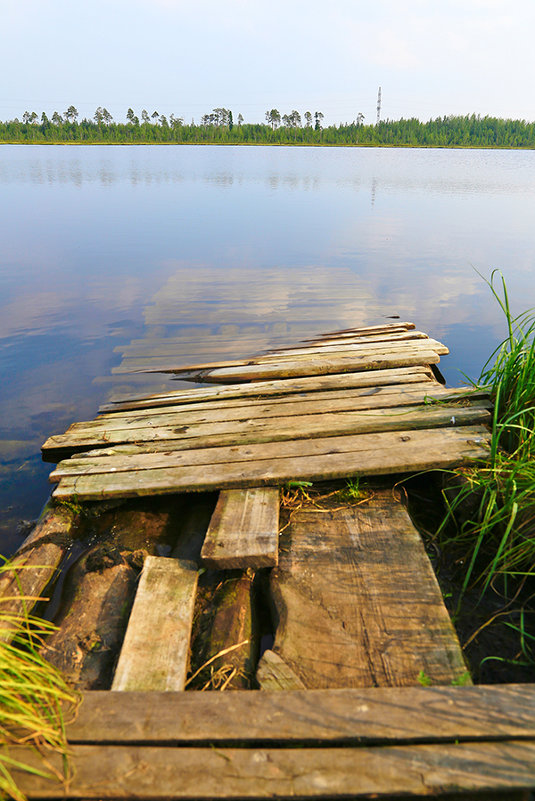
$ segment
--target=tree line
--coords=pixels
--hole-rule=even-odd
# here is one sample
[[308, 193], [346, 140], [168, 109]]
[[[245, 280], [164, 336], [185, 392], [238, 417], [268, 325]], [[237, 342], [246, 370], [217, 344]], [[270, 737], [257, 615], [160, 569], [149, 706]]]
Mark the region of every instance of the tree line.
[[347, 145], [382, 146], [515, 148], [535, 148], [535, 123], [473, 114], [464, 116], [449, 115], [423, 122], [415, 118], [382, 121], [366, 125], [363, 113], [358, 113], [352, 122], [323, 127], [324, 114], [320, 111], [305, 111], [302, 116], [297, 110], [282, 114], [277, 108], [266, 111], [264, 123], [246, 123], [240, 113], [235, 119], [231, 109], [219, 107], [202, 116], [199, 123], [186, 123], [182, 117], [171, 113], [168, 117], [155, 110], [151, 113], [144, 109], [138, 117], [131, 107], [126, 111], [126, 122], [115, 121], [107, 108], [99, 106], [91, 119], [80, 119], [77, 109], [72, 105], [63, 113], [54, 112], [49, 119], [44, 111], [40, 116], [34, 111], [25, 111], [21, 118], [0, 123], [0, 142], [29, 143], [98, 143], [255, 144]]

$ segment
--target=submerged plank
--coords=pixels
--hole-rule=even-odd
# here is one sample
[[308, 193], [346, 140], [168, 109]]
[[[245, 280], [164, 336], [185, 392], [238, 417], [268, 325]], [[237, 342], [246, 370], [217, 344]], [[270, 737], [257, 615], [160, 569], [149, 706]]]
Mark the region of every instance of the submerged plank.
[[69, 498], [75, 495], [80, 499], [95, 500], [111, 497], [134, 497], [139, 495], [271, 485], [277, 485], [296, 479], [318, 481], [354, 475], [381, 475], [392, 473], [451, 467], [471, 460], [488, 458], [490, 433], [482, 426], [463, 427], [387, 433], [350, 438], [353, 451], [339, 452], [333, 439], [331, 449], [327, 446], [330, 438], [323, 440], [323, 452], [319, 455], [292, 456], [249, 461], [162, 468], [100, 475], [76, 476], [63, 478], [53, 493], [59, 498]]
[[369, 501], [358, 506], [319, 510], [311, 504], [295, 510], [281, 539], [279, 566], [271, 574], [271, 588], [278, 619], [273, 650], [278, 653], [309, 689], [337, 687], [407, 686], [416, 684], [422, 671], [433, 684], [449, 684], [467, 672], [460, 647], [424, 546], [405, 509], [389, 489], [375, 491]]
[[[13, 770], [19, 788], [31, 799], [75, 798], [80, 799], [125, 799], [140, 798], [150, 801], [165, 799], [197, 799], [330, 798], [391, 798], [396, 796], [442, 794], [449, 792], [527, 788], [535, 786], [535, 742], [509, 741], [497, 743], [472, 743], [368, 747], [279, 749], [213, 748], [78, 745], [71, 748], [75, 774], [64, 788], [55, 780], [46, 782], [41, 777]], [[38, 755], [29, 748], [13, 749], [13, 756], [37, 768], [41, 767]], [[53, 754], [49, 759], [61, 773], [62, 763], [60, 755]]]
[[202, 560], [207, 566], [218, 569], [272, 567], [278, 563], [279, 493], [278, 488], [270, 487], [239, 489], [221, 492], [207, 532], [201, 555]]
[[149, 408], [171, 404], [198, 402], [226, 398], [276, 396], [315, 390], [381, 386], [393, 384], [418, 383], [422, 381], [436, 382], [429, 367], [418, 365], [415, 366], [386, 369], [376, 371], [372, 374], [363, 372], [353, 373], [333, 374], [326, 376], [305, 377], [294, 379], [256, 382], [244, 385], [208, 386], [113, 401], [100, 407], [100, 412], [119, 412], [126, 409]]
[[184, 690], [189, 654], [189, 646], [198, 573], [195, 563], [166, 558], [150, 556], [146, 558], [111, 689], [118, 691], [147, 690]]
[[242, 742], [267, 744], [277, 742], [295, 744], [322, 741], [329, 744], [359, 743], [438, 742], [486, 739], [535, 738], [535, 683], [460, 687], [442, 686], [289, 691], [282, 693], [249, 693], [245, 694], [141, 692], [126, 696], [99, 691], [85, 692], [77, 717], [67, 728], [70, 743], [125, 743], [152, 744], [165, 743], [190, 744], [207, 742], [232, 744]]

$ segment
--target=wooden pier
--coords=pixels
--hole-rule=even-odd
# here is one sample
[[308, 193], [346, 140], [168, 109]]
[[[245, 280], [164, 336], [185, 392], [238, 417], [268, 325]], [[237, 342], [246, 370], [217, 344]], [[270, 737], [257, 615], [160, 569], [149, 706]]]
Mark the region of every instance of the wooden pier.
[[[13, 561], [15, 566], [30, 563], [40, 567], [4, 579], [0, 591], [15, 609], [18, 593], [42, 595], [75, 541], [101, 506], [98, 532], [112, 532], [107, 547], [96, 541], [69, 572], [56, 620], [59, 626], [44, 651], [84, 694], [77, 718], [68, 728], [74, 773], [66, 785], [21, 773], [17, 778], [30, 799], [312, 799], [359, 798], [527, 799], [535, 783], [535, 685], [474, 686], [423, 544], [395, 488], [396, 475], [449, 467], [488, 456], [490, 405], [484, 394], [443, 387], [436, 365], [448, 349], [405, 323], [326, 333], [290, 348], [219, 364], [159, 364], [157, 369], [204, 386], [107, 404], [98, 417], [50, 437], [43, 447], [45, 459], [58, 462], [50, 477], [56, 485], [50, 507]], [[367, 478], [365, 493], [346, 487], [341, 479]], [[38, 757], [20, 745], [16, 758], [38, 765]], [[133, 359], [132, 369], [148, 369]]]

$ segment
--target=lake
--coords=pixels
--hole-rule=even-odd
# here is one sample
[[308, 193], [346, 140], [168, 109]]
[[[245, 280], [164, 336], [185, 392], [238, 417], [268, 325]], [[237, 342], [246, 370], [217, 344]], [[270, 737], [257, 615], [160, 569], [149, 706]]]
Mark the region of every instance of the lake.
[[475, 377], [505, 331], [503, 316], [479, 272], [488, 278], [493, 268], [504, 272], [515, 313], [535, 305], [535, 152], [430, 149], [172, 146], [0, 146], [0, 253], [0, 553], [9, 554], [21, 539], [20, 521], [36, 517], [48, 495], [50, 465], [42, 465], [39, 448], [48, 435], [63, 432], [72, 422], [93, 417], [99, 405], [112, 397], [184, 386], [162, 375], [125, 372], [145, 363], [158, 365], [164, 356], [179, 364], [252, 354], [267, 346], [292, 342], [318, 332], [403, 318], [448, 345], [452, 353], [440, 362], [449, 385], [461, 383], [463, 373]]

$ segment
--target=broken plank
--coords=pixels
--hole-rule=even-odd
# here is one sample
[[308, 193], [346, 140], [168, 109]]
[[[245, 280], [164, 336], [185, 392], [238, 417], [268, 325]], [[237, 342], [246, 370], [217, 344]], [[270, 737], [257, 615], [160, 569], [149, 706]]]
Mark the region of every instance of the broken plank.
[[[72, 746], [73, 774], [65, 785], [14, 768], [13, 773], [18, 787], [30, 799], [125, 799], [140, 798], [150, 801], [165, 799], [181, 799], [346, 798], [390, 798], [398, 796], [467, 791], [511, 790], [535, 786], [535, 742], [506, 740], [501, 742], [333, 748], [261, 749], [245, 748], [118, 746], [83, 745]], [[10, 750], [10, 756], [39, 770], [42, 766], [40, 755], [30, 748], [19, 747]], [[46, 755], [61, 776], [63, 767], [61, 754]]]
[[198, 447], [212, 447], [225, 444], [243, 444], [336, 435], [423, 428], [453, 425], [469, 425], [481, 422], [490, 422], [489, 402], [479, 401], [466, 406], [451, 404], [412, 405], [398, 407], [299, 415], [292, 416], [284, 413], [277, 417], [258, 418], [202, 423], [164, 423], [150, 427], [113, 430], [88, 429], [51, 437], [45, 444], [48, 449], [84, 448], [130, 442], [135, 443], [167, 440], [171, 444], [169, 449], [187, 449]]
[[[209, 383], [227, 383], [310, 376], [344, 372], [371, 371], [387, 368], [437, 364], [441, 359], [434, 350], [421, 350], [416, 353], [410, 352], [387, 354], [343, 356], [325, 359], [319, 357], [301, 362], [286, 362], [282, 364], [265, 364], [211, 369], [207, 371], [192, 370], [177, 373], [182, 380], [197, 381]], [[161, 369], [156, 372], [176, 372], [172, 369]]]
[[364, 372], [336, 374], [322, 377], [305, 377], [286, 380], [264, 381], [241, 385], [219, 386], [207, 386], [119, 400], [104, 404], [100, 407], [99, 412], [119, 412], [126, 409], [149, 408], [170, 404], [198, 402], [218, 399], [275, 395], [283, 395], [316, 390], [382, 386], [392, 384], [419, 383], [424, 380], [437, 384], [429, 367], [418, 365], [417, 366], [378, 370], [372, 374]]
[[[160, 468], [177, 468], [196, 465], [234, 464], [295, 457], [317, 457], [356, 452], [366, 453], [383, 449], [387, 452], [401, 441], [424, 444], [428, 431], [412, 431], [404, 441], [396, 432], [326, 437], [250, 444], [239, 446], [225, 446], [174, 451], [169, 449], [172, 443], [153, 443], [124, 445], [82, 453], [60, 462], [50, 477], [53, 482], [65, 477], [86, 476], [101, 474], [149, 470]], [[463, 430], [463, 437], [472, 438], [476, 444], [483, 444], [489, 435], [486, 428], [467, 428]]]
[[279, 492], [278, 488], [269, 487], [238, 489], [221, 492], [208, 529], [201, 553], [201, 559], [206, 566], [217, 569], [272, 567], [278, 563]]
[[369, 326], [343, 329], [327, 332], [320, 335], [323, 338], [333, 336], [337, 336], [345, 334], [367, 335], [373, 332], [385, 332], [398, 330], [411, 330], [415, 329], [415, 324], [411, 322], [403, 322], [399, 321], [394, 323], [386, 323]]
[[332, 451], [314, 456], [292, 456], [285, 458], [258, 459], [254, 461], [152, 469], [92, 476], [77, 476], [62, 478], [53, 494], [60, 499], [76, 496], [80, 499], [95, 500], [114, 497], [134, 497], [140, 495], [272, 485], [279, 485], [295, 479], [317, 481], [346, 477], [350, 475], [381, 475], [398, 472], [415, 472], [421, 470], [452, 467], [477, 459], [488, 458], [490, 434], [483, 426], [457, 428], [430, 429], [378, 435], [371, 440], [364, 436], [356, 438], [360, 441], [355, 450], [345, 453], [336, 452], [334, 441]]
[[148, 556], [145, 561], [112, 685], [113, 691], [166, 690], [184, 690], [189, 654], [189, 646], [198, 573], [195, 563], [168, 558]]
[[308, 689], [343, 687], [401, 686], [416, 685], [422, 671], [432, 684], [450, 684], [467, 674], [460, 646], [423, 544], [405, 509], [389, 489], [373, 491], [368, 501], [351, 507], [339, 506], [333, 509], [320, 509], [305, 503], [291, 514], [289, 524], [281, 536], [279, 566], [271, 573], [270, 584], [278, 621], [273, 648], [299, 677]]

